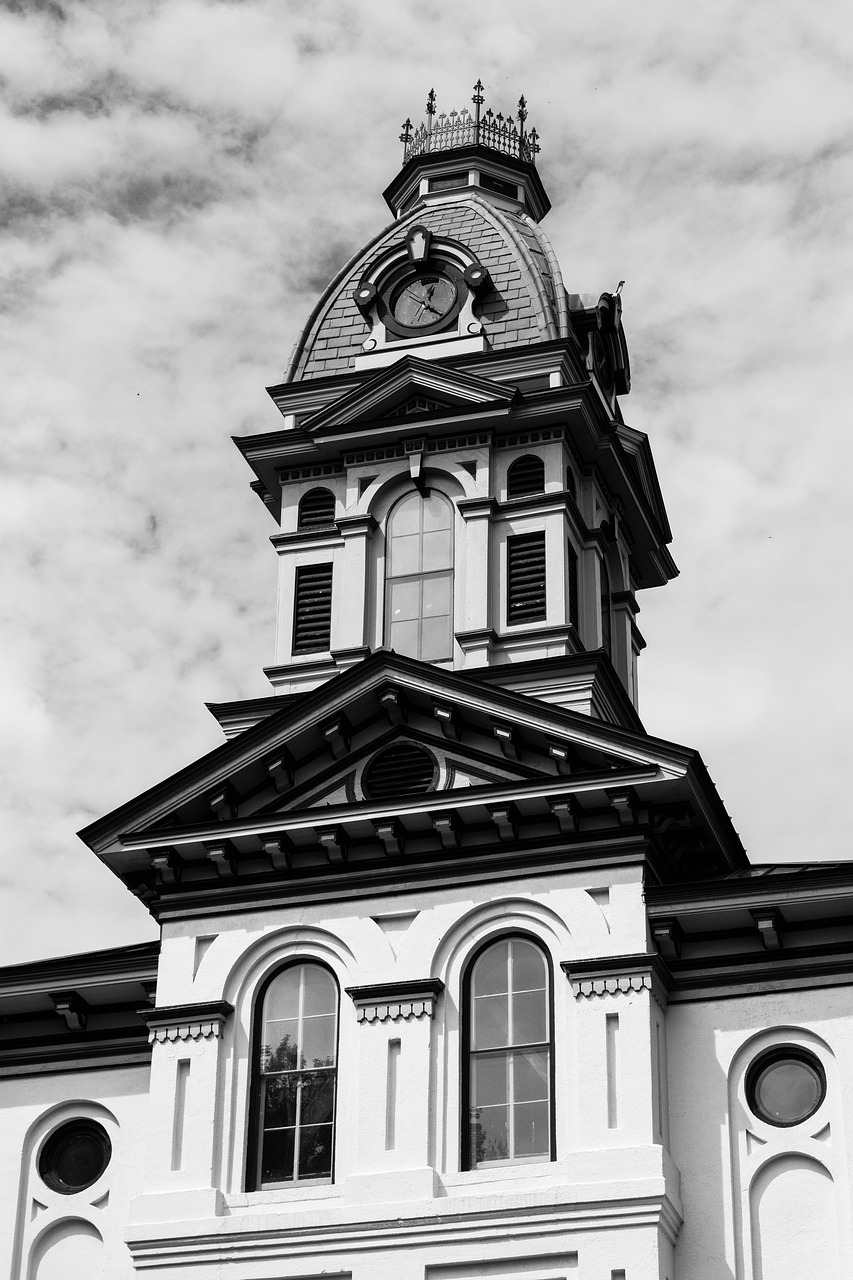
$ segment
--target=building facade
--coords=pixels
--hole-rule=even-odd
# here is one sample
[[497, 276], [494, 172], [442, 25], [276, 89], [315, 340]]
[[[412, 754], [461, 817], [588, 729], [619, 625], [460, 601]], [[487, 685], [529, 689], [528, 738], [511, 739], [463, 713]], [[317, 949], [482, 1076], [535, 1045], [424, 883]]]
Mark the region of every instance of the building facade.
[[273, 520], [280, 575], [270, 697], [212, 706], [225, 743], [80, 833], [88, 846], [159, 921], [161, 942], [0, 970], [0, 1062], [4, 1115], [0, 1271], [16, 1280], [139, 1275], [200, 1280], [475, 1280], [840, 1280], [853, 1266], [849, 1174], [853, 1119], [852, 864], [751, 865], [698, 753], [647, 734], [637, 712], [638, 594], [675, 576], [669, 527], [647, 437], [623, 420], [631, 373], [618, 293], [570, 293], [540, 224], [549, 208], [523, 98], [515, 120], [484, 111], [479, 82], [469, 111], [437, 116], [432, 94], [423, 127], [403, 126], [404, 166], [384, 194], [394, 219], [333, 279], [304, 327], [283, 382], [268, 390], [281, 416], [273, 430], [236, 441]]

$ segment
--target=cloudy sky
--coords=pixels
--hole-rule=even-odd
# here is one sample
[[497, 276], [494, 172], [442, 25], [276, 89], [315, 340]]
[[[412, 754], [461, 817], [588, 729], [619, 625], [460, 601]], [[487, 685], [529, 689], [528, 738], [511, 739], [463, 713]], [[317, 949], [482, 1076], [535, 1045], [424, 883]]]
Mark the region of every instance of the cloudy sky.
[[842, 3], [545, 0], [425, 4], [416, 0], [7, 0], [0, 16], [0, 277], [2, 469], [2, 800], [0, 964], [155, 937], [149, 917], [76, 838], [75, 831], [221, 741], [204, 703], [268, 693], [261, 667], [272, 660], [275, 556], [267, 541], [274, 528], [229, 437], [278, 425], [264, 387], [279, 380], [300, 325], [336, 266], [389, 219], [379, 193], [399, 168], [399, 122], [420, 117], [431, 84], [445, 109], [465, 104], [479, 74], [494, 110], [511, 108], [523, 91], [542, 139], [541, 171], [554, 206], [546, 225], [572, 292], [612, 289], [622, 278], [635, 385], [624, 415], [651, 437], [675, 535], [679, 580], [642, 598], [641, 710], [649, 732], [699, 747], [754, 861], [846, 859], [851, 772], [851, 428], [848, 402], [853, 280], [853, 25]]

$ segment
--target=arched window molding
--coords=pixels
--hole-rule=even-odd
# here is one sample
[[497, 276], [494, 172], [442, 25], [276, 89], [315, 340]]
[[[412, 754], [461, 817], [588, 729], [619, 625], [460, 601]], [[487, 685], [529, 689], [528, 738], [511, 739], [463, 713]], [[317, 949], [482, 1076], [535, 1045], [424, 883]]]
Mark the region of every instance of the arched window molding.
[[553, 975], [550, 956], [538, 939], [523, 933], [509, 933], [485, 943], [470, 960], [463, 980], [463, 1056], [461, 1126], [462, 1168], [471, 1169], [529, 1161], [555, 1159]]
[[412, 491], [400, 498], [389, 513], [386, 531], [385, 586], [385, 618], [384, 637], [386, 646], [400, 653], [427, 661], [449, 660], [453, 653], [453, 625], [454, 507], [450, 500], [434, 488], [424, 492]]
[[333, 1175], [340, 991], [335, 976], [327, 966], [310, 957], [292, 959], [269, 975], [256, 995], [252, 1041], [252, 1074], [246, 1183], [249, 1190], [262, 1190], [308, 1182], [331, 1182]]

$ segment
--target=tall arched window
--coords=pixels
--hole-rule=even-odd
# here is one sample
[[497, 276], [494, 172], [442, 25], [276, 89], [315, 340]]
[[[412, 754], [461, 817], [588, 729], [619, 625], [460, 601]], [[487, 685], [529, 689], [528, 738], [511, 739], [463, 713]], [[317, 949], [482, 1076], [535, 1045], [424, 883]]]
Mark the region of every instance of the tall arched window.
[[467, 1168], [522, 1159], [554, 1159], [552, 1085], [553, 1064], [549, 965], [540, 947], [525, 937], [509, 937], [492, 944], [480, 953], [469, 970], [466, 997], [466, 1120], [463, 1131], [463, 1157]]
[[331, 1179], [333, 1157], [339, 988], [329, 971], [315, 963], [292, 964], [275, 975], [261, 993], [256, 1014], [253, 1125], [248, 1184], [251, 1189], [262, 1189], [298, 1181]]
[[401, 500], [392, 510], [387, 527], [386, 592], [386, 644], [396, 652], [428, 661], [447, 659], [452, 656], [453, 631], [452, 618], [453, 560], [453, 508], [447, 498], [432, 490], [426, 497], [414, 492]]

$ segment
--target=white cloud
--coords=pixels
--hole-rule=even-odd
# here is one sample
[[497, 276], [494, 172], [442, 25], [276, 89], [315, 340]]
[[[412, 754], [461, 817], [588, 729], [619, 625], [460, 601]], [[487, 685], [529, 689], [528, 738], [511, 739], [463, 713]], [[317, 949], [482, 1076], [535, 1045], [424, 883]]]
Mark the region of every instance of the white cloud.
[[262, 695], [273, 638], [275, 559], [265, 540], [273, 528], [228, 437], [276, 426], [264, 385], [278, 380], [300, 326], [335, 267], [390, 218], [380, 195], [399, 163], [399, 122], [418, 118], [433, 83], [442, 109], [465, 104], [478, 73], [495, 108], [510, 111], [523, 91], [542, 139], [541, 172], [554, 204], [547, 226], [571, 290], [610, 288], [622, 277], [636, 385], [624, 412], [653, 442], [683, 578], [643, 599], [642, 709], [649, 731], [700, 747], [755, 860], [843, 855], [843, 798], [852, 755], [847, 743], [851, 442], [846, 426], [853, 138], [849, 92], [850, 38], [837, 6], [637, 3], [609, 0], [587, 9], [555, 1], [434, 6], [384, 0], [177, 0], [141, 5], [124, 0], [59, 1], [0, 14], [0, 73], [6, 89], [0, 132], [0, 354], [4, 423], [0, 523], [16, 552], [0, 566], [6, 728], [3, 961], [152, 936], [144, 911], [74, 837], [75, 830], [219, 742], [202, 701]]

